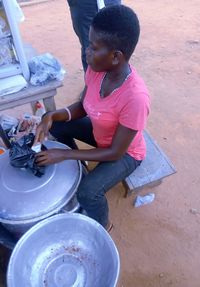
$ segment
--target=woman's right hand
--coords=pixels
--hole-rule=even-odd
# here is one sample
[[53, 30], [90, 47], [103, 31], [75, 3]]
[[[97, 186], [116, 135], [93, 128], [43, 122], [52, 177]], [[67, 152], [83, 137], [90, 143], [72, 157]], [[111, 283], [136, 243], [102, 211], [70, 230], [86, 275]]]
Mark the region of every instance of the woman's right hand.
[[35, 136], [34, 145], [38, 143], [38, 142], [42, 143], [48, 135], [48, 134], [53, 122], [52, 114], [50, 113], [46, 113], [48, 114], [44, 115], [40, 123], [37, 127]]

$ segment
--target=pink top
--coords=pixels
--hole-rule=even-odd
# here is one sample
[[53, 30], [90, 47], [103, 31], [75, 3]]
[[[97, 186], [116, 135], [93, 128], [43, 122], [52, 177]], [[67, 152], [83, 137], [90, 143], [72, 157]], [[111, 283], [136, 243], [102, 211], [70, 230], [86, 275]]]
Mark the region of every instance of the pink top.
[[145, 127], [150, 105], [149, 95], [144, 82], [137, 73], [135, 69], [131, 66], [131, 73], [127, 79], [120, 87], [107, 97], [103, 98], [100, 97], [100, 89], [102, 80], [105, 74], [104, 72], [95, 72], [89, 67], [88, 67], [85, 78], [87, 89], [83, 105], [86, 112], [90, 118], [93, 126], [93, 131], [94, 137], [97, 143], [98, 147], [108, 147], [111, 145], [113, 137], [119, 124], [131, 129], [138, 131], [126, 152], [139, 161], [145, 158], [146, 152], [146, 147], [142, 132]]

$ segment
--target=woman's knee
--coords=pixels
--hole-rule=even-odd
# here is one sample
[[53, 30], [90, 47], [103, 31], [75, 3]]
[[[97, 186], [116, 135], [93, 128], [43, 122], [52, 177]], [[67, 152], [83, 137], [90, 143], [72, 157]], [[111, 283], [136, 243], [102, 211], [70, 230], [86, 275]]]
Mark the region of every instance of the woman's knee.
[[85, 206], [86, 205], [92, 205], [94, 202], [94, 204], [98, 201], [99, 195], [98, 197], [98, 192], [95, 188], [95, 187], [90, 185], [87, 181], [88, 180], [82, 180], [82, 181], [79, 186], [77, 193], [77, 198], [80, 204]]

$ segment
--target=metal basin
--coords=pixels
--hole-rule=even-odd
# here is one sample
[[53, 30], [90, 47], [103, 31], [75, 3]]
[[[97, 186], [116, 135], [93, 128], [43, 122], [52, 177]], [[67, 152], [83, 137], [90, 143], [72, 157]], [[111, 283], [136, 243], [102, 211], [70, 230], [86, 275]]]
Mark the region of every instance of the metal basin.
[[95, 221], [83, 215], [77, 214], [60, 214], [42, 221], [30, 229], [18, 242], [11, 256], [8, 268], [7, 277], [7, 286], [10, 287], [99, 287], [115, 287], [118, 279], [120, 266], [120, 261], [118, 252], [112, 239], [102, 226]]

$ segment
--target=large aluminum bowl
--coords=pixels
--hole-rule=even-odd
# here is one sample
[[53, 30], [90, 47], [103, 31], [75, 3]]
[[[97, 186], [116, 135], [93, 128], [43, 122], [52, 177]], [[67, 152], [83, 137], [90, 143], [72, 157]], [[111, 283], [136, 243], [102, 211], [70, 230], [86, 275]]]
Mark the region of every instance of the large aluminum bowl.
[[81, 214], [60, 214], [42, 221], [30, 229], [18, 242], [11, 256], [8, 268], [7, 277], [7, 286], [10, 287], [100, 287], [115, 287], [118, 280], [120, 265], [120, 261], [118, 252], [112, 239], [102, 226], [93, 220]]

